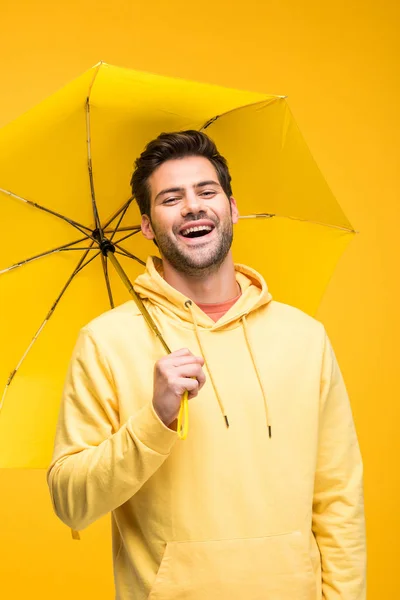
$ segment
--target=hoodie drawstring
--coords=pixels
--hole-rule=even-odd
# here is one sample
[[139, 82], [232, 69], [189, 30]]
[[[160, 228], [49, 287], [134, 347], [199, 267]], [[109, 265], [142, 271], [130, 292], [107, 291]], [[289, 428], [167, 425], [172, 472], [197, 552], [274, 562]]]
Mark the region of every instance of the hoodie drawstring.
[[[263, 397], [266, 419], [269, 437], [272, 438], [272, 429], [269, 412], [266, 393], [262, 381], [258, 367], [251, 346], [248, 331], [247, 321], [245, 315], [241, 319], [245, 340], [257, 378]], [[219, 394], [206, 357], [201, 341], [196, 317], [192, 307], [192, 300], [186, 300], [185, 305], [190, 311], [194, 326], [196, 338], [206, 366], [221, 412], [225, 420], [227, 427], [229, 427], [229, 422], [221, 398]]]
[[243, 327], [244, 334], [248, 349], [257, 377], [262, 394], [264, 403], [266, 418], [267, 426], [270, 439], [272, 436], [272, 428], [270, 423], [270, 419], [269, 412], [265, 390], [262, 382], [260, 374], [251, 346], [248, 333], [247, 321], [244, 315], [241, 320]]
[[193, 320], [195, 332], [198, 344], [201, 352], [204, 359], [205, 365], [209, 374], [210, 380], [217, 398], [218, 403], [222, 414], [225, 420], [227, 428], [229, 428], [229, 422], [223, 405], [222, 400], [219, 394], [206, 357], [200, 338], [197, 321], [192, 307], [192, 300], [186, 300], [185, 305], [189, 310], [191, 314]]

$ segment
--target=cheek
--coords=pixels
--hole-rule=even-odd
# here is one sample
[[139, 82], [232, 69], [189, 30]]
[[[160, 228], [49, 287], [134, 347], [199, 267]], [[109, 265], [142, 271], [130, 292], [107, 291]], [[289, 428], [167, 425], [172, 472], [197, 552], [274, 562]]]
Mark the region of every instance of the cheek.
[[155, 213], [157, 214], [153, 214], [152, 227], [155, 234], [171, 235], [174, 230], [174, 226], [175, 222], [171, 217], [173, 215], [162, 215]]
[[230, 207], [226, 208], [225, 206], [223, 211], [222, 209], [218, 216], [221, 221], [227, 222], [231, 222], [236, 223], [237, 220], [235, 211], [233, 207], [232, 208], [232, 213]]

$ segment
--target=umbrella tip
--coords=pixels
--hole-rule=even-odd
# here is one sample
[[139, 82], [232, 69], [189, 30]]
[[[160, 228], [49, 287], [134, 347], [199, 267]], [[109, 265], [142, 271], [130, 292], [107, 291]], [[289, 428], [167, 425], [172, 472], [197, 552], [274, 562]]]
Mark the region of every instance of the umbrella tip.
[[95, 64], [92, 68], [94, 69], [99, 67], [102, 66], [109, 66], [107, 65], [109, 64], [104, 61], [100, 60], [99, 62]]

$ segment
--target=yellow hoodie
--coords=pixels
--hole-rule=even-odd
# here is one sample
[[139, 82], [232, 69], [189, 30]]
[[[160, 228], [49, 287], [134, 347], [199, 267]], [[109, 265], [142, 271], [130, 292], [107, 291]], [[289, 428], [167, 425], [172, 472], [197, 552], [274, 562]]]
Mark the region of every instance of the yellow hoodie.
[[251, 269], [236, 264], [236, 277], [243, 293], [233, 307], [216, 323], [161, 277], [159, 260], [149, 258], [146, 271], [134, 284], [171, 349], [187, 348], [205, 358], [207, 382], [197, 397], [189, 401], [190, 426], [187, 440], [183, 441], [156, 416], [152, 402], [154, 363], [165, 354], [160, 343], [148, 327], [133, 301], [107, 312], [81, 330], [71, 361], [63, 394], [52, 461], [46, 474], [54, 509], [61, 520], [74, 530], [82, 530], [111, 510], [116, 600], [365, 600], [365, 542], [361, 459], [347, 393], [333, 350], [322, 324], [298, 309], [273, 300], [262, 277]]

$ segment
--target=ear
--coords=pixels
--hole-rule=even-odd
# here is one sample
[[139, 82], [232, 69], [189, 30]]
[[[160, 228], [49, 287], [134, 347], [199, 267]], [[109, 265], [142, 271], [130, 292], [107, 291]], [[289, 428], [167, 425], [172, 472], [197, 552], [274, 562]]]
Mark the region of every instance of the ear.
[[229, 200], [231, 205], [231, 209], [232, 219], [233, 224], [236, 224], [238, 221], [239, 217], [239, 213], [236, 201], [234, 197], [232, 195]]
[[150, 240], [154, 240], [155, 239], [155, 235], [153, 230], [152, 227], [150, 219], [148, 215], [143, 214], [142, 216], [141, 223], [141, 229], [142, 233], [146, 239]]

